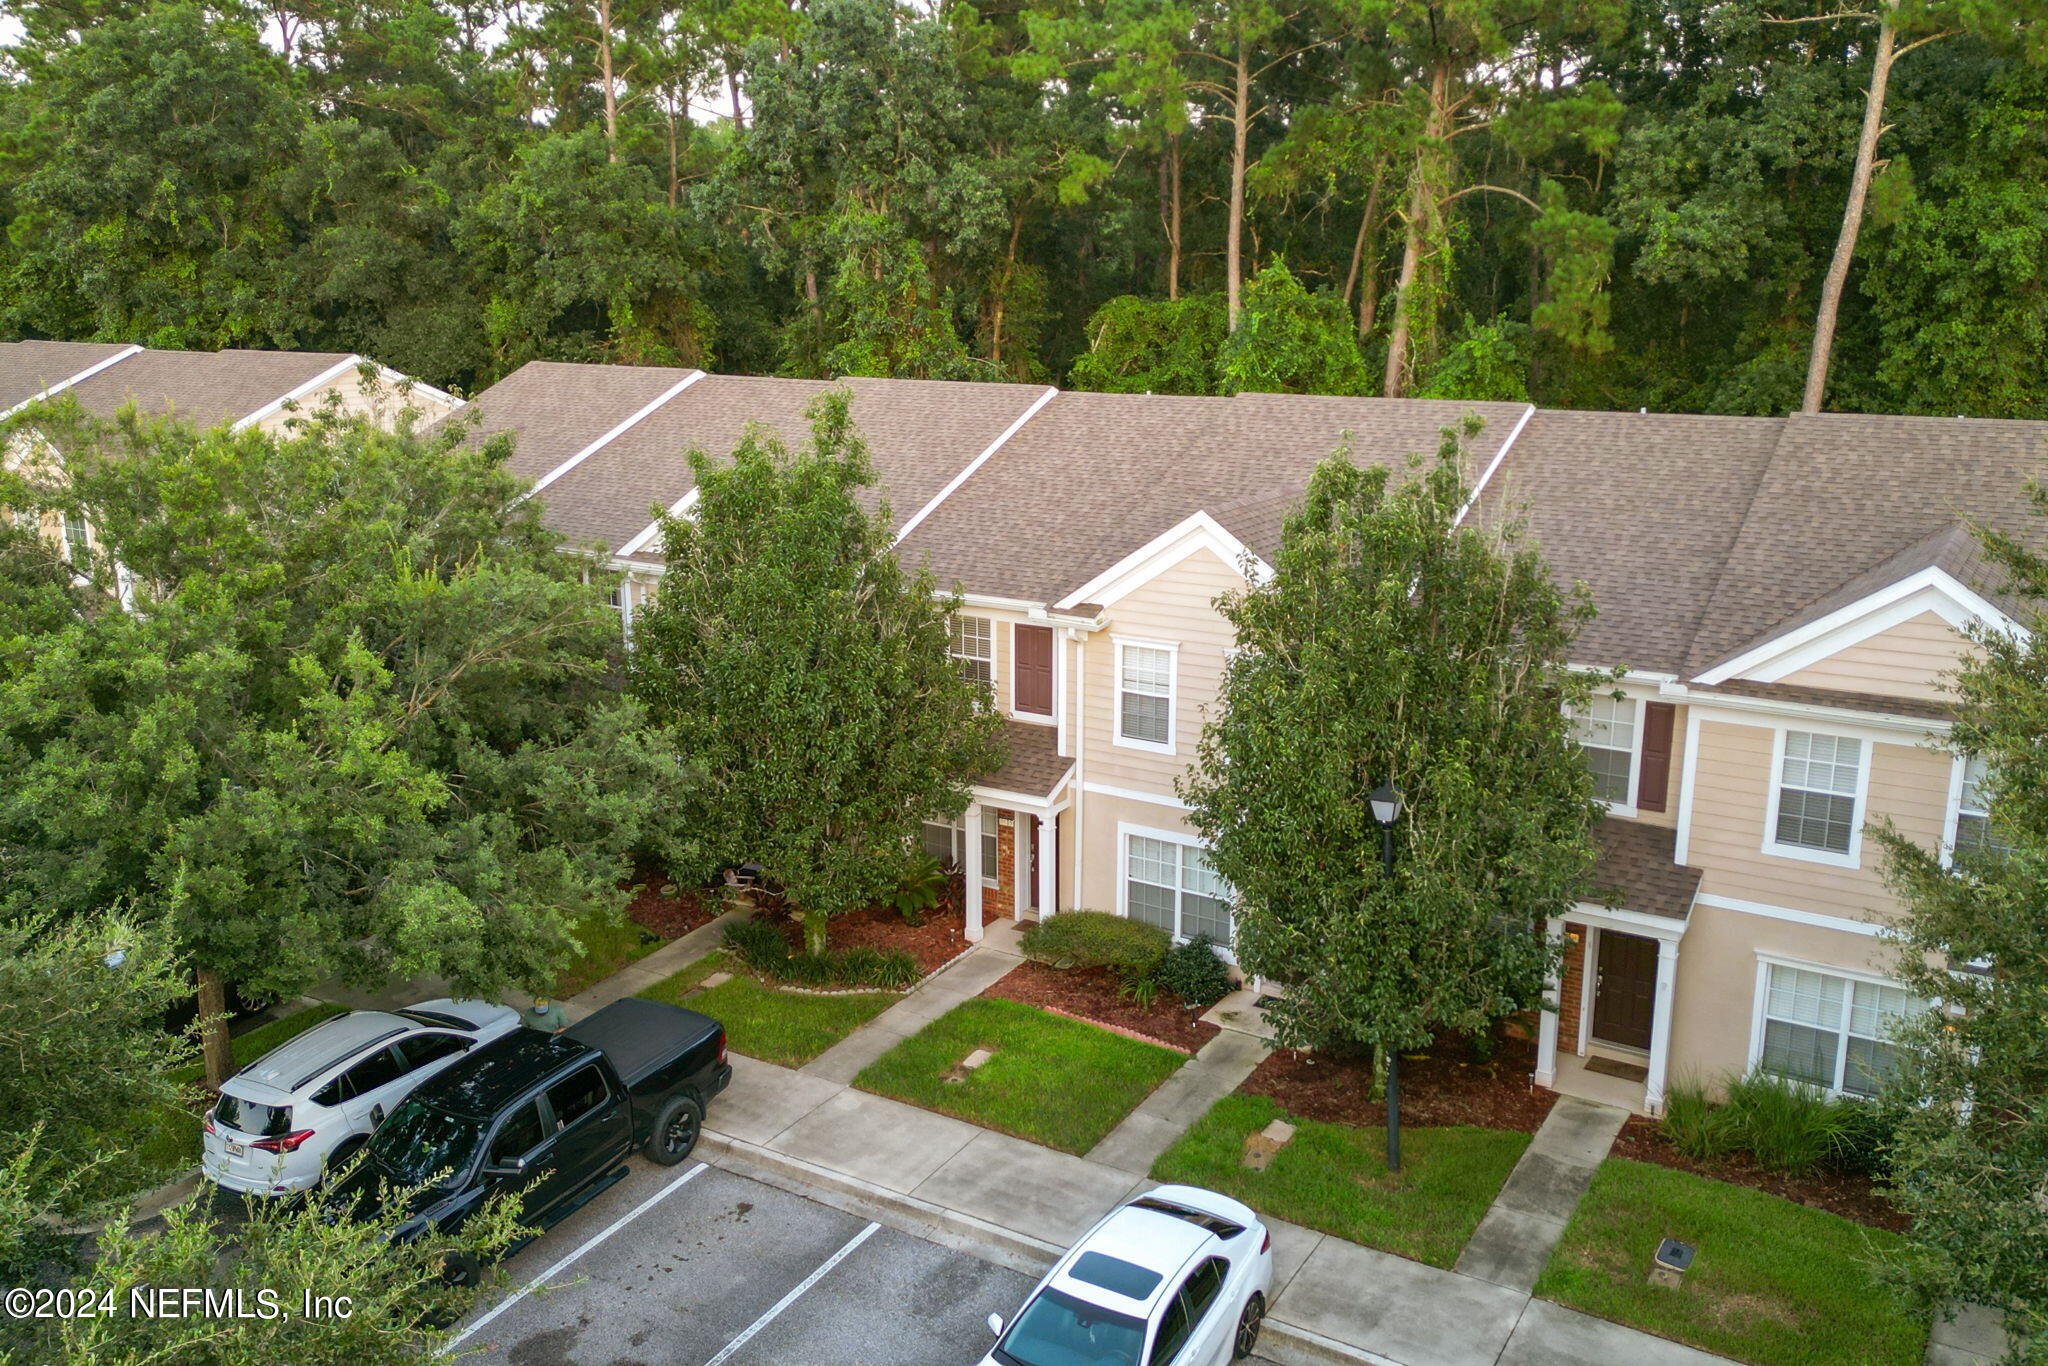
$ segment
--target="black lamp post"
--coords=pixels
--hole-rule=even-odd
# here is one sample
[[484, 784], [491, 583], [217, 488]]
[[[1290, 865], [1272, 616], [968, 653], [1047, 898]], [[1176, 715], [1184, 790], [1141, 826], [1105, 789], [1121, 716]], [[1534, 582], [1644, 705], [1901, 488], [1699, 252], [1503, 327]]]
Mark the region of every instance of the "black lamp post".
[[[1394, 826], [1403, 808], [1402, 794], [1389, 782], [1384, 782], [1369, 794], [1368, 802], [1372, 817], [1381, 827], [1383, 836], [1382, 855], [1384, 877], [1390, 885], [1394, 871]], [[1400, 1171], [1399, 1095], [1398, 1084], [1398, 1050], [1386, 1049], [1387, 1063], [1385, 1102], [1387, 1115], [1387, 1166], [1390, 1173]]]

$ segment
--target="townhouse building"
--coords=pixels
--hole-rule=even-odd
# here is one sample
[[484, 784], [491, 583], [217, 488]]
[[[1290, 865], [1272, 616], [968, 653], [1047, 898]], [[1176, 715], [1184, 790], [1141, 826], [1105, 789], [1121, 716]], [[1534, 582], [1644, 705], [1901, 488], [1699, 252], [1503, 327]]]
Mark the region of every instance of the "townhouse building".
[[[1980, 795], [1986, 775], [1945, 747], [1953, 717], [1942, 679], [1972, 651], [1971, 631], [2018, 631], [2022, 605], [2000, 595], [1976, 549], [1977, 522], [2038, 542], [2024, 487], [2048, 460], [2048, 424], [1849, 416], [1742, 418], [1545, 411], [1524, 405], [1252, 395], [1218, 399], [1066, 393], [1031, 385], [846, 380], [900, 551], [961, 593], [953, 650], [963, 669], [988, 682], [1007, 728], [1009, 761], [976, 782], [962, 820], [926, 827], [926, 846], [964, 870], [970, 936], [993, 920], [1098, 908], [1229, 944], [1233, 898], [1209, 865], [1175, 786], [1215, 705], [1232, 640], [1215, 600], [1263, 575], [1313, 466], [1341, 443], [1360, 461], [1403, 467], [1468, 415], [1484, 424], [1465, 449], [1474, 529], [1523, 518], [1560, 578], [1587, 583], [1599, 610], [1573, 663], [1619, 679], [1577, 724], [1607, 815], [1596, 832], [1602, 857], [1585, 898], [1551, 920], [1567, 951], [1540, 1029], [1536, 1082], [1655, 1113], [1675, 1078], [1719, 1079], [1759, 1067], [1850, 1095], [1871, 1091], [1890, 1059], [1885, 1024], [1915, 1004], [1891, 981], [1893, 901], [1867, 828], [1885, 820], [1930, 848], [1994, 841]], [[824, 384], [650, 368], [532, 364], [476, 399], [484, 431], [515, 434], [514, 471], [532, 480], [552, 526], [626, 576], [616, 604], [626, 633], [662, 576], [656, 512], [685, 512], [695, 496], [686, 450], [726, 456], [752, 421], [796, 444]]]
[[[40, 402], [62, 398], [74, 401], [90, 416], [110, 420], [128, 406], [147, 416], [176, 417], [197, 426], [281, 432], [303, 416], [331, 408], [390, 426], [408, 409], [424, 424], [446, 416], [461, 406], [458, 398], [354, 354], [236, 350], [205, 352], [152, 349], [134, 345], [33, 340], [0, 344], [0, 421], [14, 417]], [[83, 557], [96, 543], [89, 519], [55, 512], [37, 513], [43, 535], [70, 555]], [[33, 432], [16, 432], [4, 454], [10, 468], [40, 458]]]

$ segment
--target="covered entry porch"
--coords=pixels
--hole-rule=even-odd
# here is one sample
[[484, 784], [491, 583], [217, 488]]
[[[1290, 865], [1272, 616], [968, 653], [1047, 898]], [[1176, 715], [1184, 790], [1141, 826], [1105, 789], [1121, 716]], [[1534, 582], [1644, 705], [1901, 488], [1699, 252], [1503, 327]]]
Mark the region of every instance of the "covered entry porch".
[[1063, 851], [1071, 839], [1074, 759], [1059, 753], [1059, 727], [1012, 721], [1004, 729], [1010, 757], [999, 771], [971, 787], [972, 799], [962, 820], [966, 835], [960, 860], [965, 884], [965, 936], [971, 943], [981, 940], [989, 922], [1007, 916], [1030, 921], [1060, 910], [1060, 871]]
[[1594, 880], [1602, 901], [1582, 901], [1567, 915], [1550, 918], [1549, 933], [1564, 943], [1563, 961], [1546, 994], [1555, 1007], [1541, 1013], [1535, 1083], [1571, 1095], [1651, 1114], [1661, 1113], [1669, 1081], [1673, 1008], [1679, 954], [1701, 873], [1673, 862], [1674, 831], [1609, 818], [1595, 831], [1601, 853]]

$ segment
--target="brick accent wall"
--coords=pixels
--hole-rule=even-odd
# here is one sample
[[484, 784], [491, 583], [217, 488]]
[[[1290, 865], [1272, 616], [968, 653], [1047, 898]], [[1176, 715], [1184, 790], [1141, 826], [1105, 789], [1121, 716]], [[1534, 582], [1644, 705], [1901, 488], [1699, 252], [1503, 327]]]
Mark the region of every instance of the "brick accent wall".
[[1577, 944], [1568, 939], [1561, 971], [1558, 1030], [1558, 1052], [1577, 1054], [1579, 1050], [1580, 1022], [1585, 960], [1588, 949], [1588, 934], [1585, 926], [1574, 922], [1566, 922], [1566, 934], [1579, 936]]
[[997, 871], [998, 885], [992, 889], [984, 887], [984, 920], [1015, 915], [1016, 899], [1015, 874], [1016, 814], [1006, 810], [998, 813]]

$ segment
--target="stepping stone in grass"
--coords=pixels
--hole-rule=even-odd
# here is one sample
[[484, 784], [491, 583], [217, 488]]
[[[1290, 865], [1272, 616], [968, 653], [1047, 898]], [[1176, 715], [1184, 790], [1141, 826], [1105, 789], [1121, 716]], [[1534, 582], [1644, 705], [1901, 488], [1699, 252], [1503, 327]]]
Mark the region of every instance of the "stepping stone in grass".
[[1264, 1171], [1276, 1155], [1295, 1135], [1295, 1126], [1283, 1120], [1274, 1120], [1261, 1131], [1246, 1137], [1241, 1162], [1247, 1170]]

